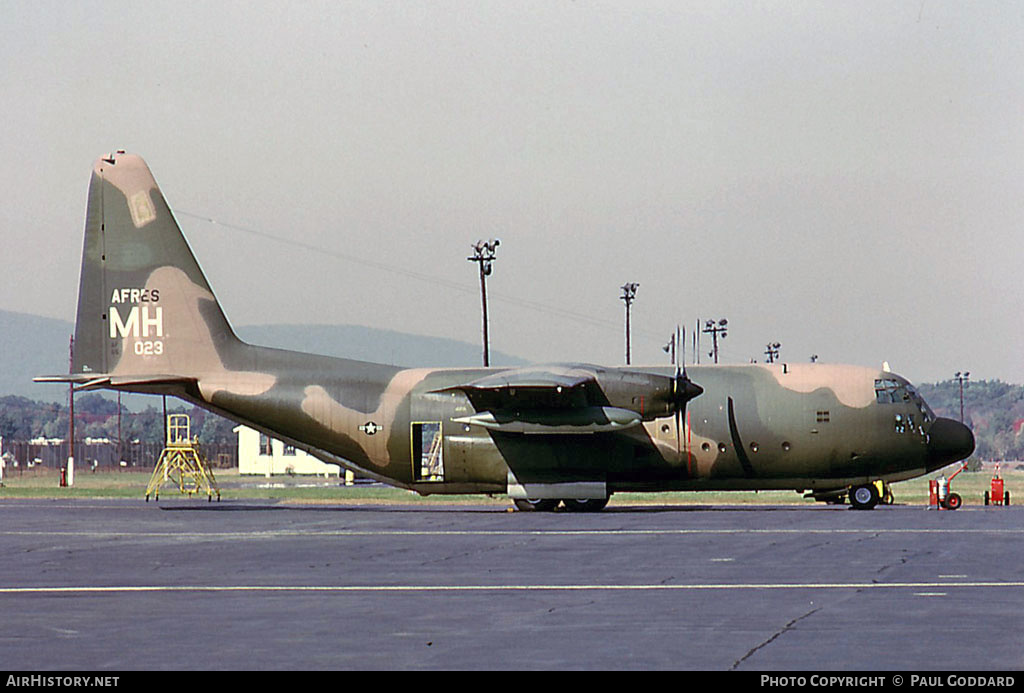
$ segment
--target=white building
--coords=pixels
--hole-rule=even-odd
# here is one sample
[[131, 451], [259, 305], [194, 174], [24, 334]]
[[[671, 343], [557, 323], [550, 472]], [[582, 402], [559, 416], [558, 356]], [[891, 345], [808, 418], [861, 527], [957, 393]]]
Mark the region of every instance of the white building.
[[340, 476], [340, 466], [325, 463], [307, 453], [245, 426], [239, 425], [232, 430], [237, 434], [238, 444], [239, 474], [258, 474], [266, 476], [289, 474], [333, 476]]

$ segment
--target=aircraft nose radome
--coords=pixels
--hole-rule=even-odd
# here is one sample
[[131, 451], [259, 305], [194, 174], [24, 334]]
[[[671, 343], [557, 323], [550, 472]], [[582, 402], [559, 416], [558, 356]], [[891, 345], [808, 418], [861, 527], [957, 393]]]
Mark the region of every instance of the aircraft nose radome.
[[969, 428], [958, 421], [946, 418], [937, 418], [929, 431], [928, 449], [931, 466], [937, 468], [969, 457], [975, 447], [975, 440], [973, 434]]

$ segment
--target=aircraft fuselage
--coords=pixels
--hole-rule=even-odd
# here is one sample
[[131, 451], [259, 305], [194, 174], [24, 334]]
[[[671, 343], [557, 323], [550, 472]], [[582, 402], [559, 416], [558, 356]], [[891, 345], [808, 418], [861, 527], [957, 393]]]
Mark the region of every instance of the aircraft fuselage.
[[[670, 412], [655, 412], [640, 424], [617, 432], [535, 434], [492, 430], [464, 421], [477, 411], [468, 395], [452, 387], [493, 374], [503, 369], [406, 369], [321, 357], [312, 369], [307, 356], [249, 346], [262, 352], [263, 374], [274, 374], [275, 384], [265, 395], [234, 394], [228, 389], [216, 390], [205, 404], [300, 447], [385, 481], [426, 494], [508, 491], [511, 474], [539, 484], [603, 483], [608, 493], [620, 491], [774, 489], [815, 490], [849, 487], [879, 479], [894, 481], [917, 476], [955, 461], [929, 445], [929, 431], [937, 418], [905, 379], [892, 373], [862, 367], [821, 364], [789, 364], [689, 367], [688, 375], [704, 392], [689, 402], [682, 418]], [[672, 366], [599, 369], [598, 384], [603, 373], [616, 380], [623, 373], [674, 375]], [[643, 413], [647, 403], [627, 393], [609, 396], [607, 402]], [[291, 359], [301, 359], [305, 367], [288, 366]]]

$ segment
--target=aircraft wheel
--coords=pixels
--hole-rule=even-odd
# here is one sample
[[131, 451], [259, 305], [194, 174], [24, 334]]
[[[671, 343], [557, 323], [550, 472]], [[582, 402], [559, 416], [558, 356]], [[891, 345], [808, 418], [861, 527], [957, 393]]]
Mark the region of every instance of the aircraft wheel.
[[575, 512], [597, 512], [603, 510], [608, 502], [609, 498], [594, 498], [592, 499], [563, 499], [562, 502], [567, 510]]
[[950, 493], [947, 498], [945, 502], [945, 507], [950, 510], [955, 510], [961, 507], [962, 503], [962, 499], [960, 495], [956, 493]]
[[863, 510], [869, 510], [874, 508], [879, 501], [879, 496], [877, 488], [874, 484], [869, 484], [852, 488], [849, 494], [851, 505], [854, 509]]
[[541, 512], [548, 512], [556, 509], [560, 501], [557, 499], [513, 499], [514, 504], [518, 510], [528, 512], [536, 511]]

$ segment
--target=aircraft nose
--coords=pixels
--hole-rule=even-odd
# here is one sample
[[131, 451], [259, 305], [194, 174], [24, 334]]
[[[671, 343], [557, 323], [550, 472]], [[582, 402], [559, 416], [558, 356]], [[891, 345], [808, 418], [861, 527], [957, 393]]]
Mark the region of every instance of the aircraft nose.
[[928, 449], [929, 467], [938, 468], [969, 457], [975, 447], [975, 440], [973, 434], [969, 428], [958, 421], [946, 418], [937, 418], [929, 430]]

